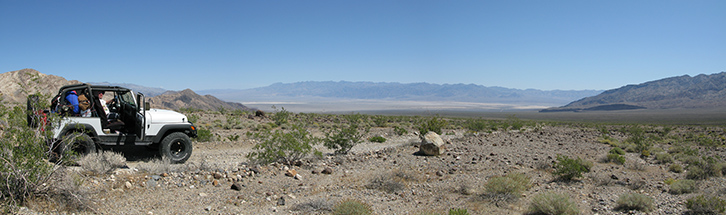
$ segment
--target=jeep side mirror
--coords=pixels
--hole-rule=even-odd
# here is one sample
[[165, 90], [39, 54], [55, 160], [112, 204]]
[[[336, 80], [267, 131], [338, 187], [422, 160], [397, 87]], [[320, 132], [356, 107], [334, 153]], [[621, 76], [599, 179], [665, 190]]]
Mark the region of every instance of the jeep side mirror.
[[150, 104], [149, 102], [144, 102], [144, 107], [146, 111], [147, 109], [147, 111], [151, 109]]

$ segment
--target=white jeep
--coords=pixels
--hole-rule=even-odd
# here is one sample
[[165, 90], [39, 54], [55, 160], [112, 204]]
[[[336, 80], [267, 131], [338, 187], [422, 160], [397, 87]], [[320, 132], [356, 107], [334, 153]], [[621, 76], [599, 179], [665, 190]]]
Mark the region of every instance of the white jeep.
[[[52, 100], [51, 110], [40, 110], [37, 106], [38, 96], [28, 96], [28, 125], [35, 127], [42, 125], [47, 126], [47, 114], [56, 113], [61, 116], [60, 122], [55, 125], [48, 126], [52, 133], [51, 148], [56, 155], [63, 155], [66, 150], [72, 150], [80, 154], [85, 154], [93, 152], [105, 146], [138, 145], [149, 146], [149, 148], [158, 148], [160, 155], [174, 163], [182, 163], [191, 157], [193, 147], [190, 138], [196, 137], [197, 133], [196, 128], [185, 115], [171, 110], [151, 109], [143, 94], [134, 92], [127, 88], [116, 86], [107, 86], [84, 84], [63, 86]], [[86, 99], [80, 102], [82, 107], [75, 107], [66, 98], [72, 91], [79, 98], [82, 94]], [[107, 109], [103, 107], [101, 100], [108, 100]], [[104, 93], [102, 98], [98, 98], [100, 92]], [[78, 108], [79, 112], [74, 112], [73, 108]], [[80, 109], [85, 109], [82, 115]]]

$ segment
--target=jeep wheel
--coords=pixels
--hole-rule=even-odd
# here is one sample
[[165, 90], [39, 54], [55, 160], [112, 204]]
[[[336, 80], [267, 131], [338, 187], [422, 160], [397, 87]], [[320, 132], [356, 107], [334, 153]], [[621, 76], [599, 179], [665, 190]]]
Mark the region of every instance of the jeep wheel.
[[69, 155], [72, 157], [81, 156], [96, 152], [96, 146], [91, 137], [84, 133], [76, 132], [66, 134], [63, 138], [59, 143], [54, 150], [61, 158]]
[[159, 152], [162, 157], [167, 158], [173, 163], [184, 163], [191, 156], [192, 152], [192, 146], [190, 138], [185, 134], [181, 132], [174, 132], [163, 138], [163, 139], [159, 148]]

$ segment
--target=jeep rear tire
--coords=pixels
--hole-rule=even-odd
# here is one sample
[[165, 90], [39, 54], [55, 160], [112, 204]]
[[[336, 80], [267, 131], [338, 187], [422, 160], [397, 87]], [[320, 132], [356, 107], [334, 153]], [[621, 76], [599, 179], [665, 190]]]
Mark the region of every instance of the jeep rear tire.
[[185, 134], [181, 132], [174, 132], [163, 138], [159, 147], [159, 151], [160, 155], [164, 158], [168, 158], [172, 163], [183, 163], [191, 157], [192, 151], [192, 146], [190, 138]]
[[66, 152], [75, 152], [74, 155], [81, 156], [96, 152], [96, 146], [91, 137], [85, 133], [77, 132], [73, 132], [64, 136], [56, 148], [55, 151], [61, 158], [69, 154]]

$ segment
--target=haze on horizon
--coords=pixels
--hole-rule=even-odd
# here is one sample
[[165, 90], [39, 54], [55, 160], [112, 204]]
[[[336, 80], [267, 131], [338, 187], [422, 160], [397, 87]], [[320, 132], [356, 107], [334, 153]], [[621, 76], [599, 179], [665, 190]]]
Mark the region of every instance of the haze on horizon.
[[717, 73], [726, 70], [726, 47], [725, 2], [716, 0], [692, 1], [467, 1], [459, 2], [437, 1], [211, 1], [50, 1], [18, 1], [0, 0], [0, 59], [0, 73], [31, 68], [43, 73], [86, 82], [130, 83], [173, 90], [244, 89], [266, 86], [277, 82], [288, 83], [306, 81], [353, 81], [452, 84], [472, 84], [520, 89], [559, 90], [603, 90], [675, 76]]

